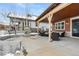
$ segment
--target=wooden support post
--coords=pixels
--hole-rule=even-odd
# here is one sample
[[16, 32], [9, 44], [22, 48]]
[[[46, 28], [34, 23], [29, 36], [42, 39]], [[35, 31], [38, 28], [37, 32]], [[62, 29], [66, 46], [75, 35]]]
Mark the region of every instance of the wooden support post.
[[39, 33], [39, 22], [37, 22], [37, 33]]
[[51, 38], [51, 24], [52, 16], [54, 15], [50, 15], [48, 16], [49, 28], [49, 39], [47, 40], [52, 41]]

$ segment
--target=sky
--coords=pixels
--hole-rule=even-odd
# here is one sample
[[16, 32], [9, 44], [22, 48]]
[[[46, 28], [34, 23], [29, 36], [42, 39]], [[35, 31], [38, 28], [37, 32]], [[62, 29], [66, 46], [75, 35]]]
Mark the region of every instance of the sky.
[[8, 12], [12, 12], [16, 14], [17, 15], [24, 15], [24, 16], [29, 13], [29, 14], [33, 15], [38, 16], [43, 12], [45, 11], [43, 10], [46, 10], [50, 4], [51, 3], [0, 3], [0, 23], [9, 23], [9, 20], [6, 16]]

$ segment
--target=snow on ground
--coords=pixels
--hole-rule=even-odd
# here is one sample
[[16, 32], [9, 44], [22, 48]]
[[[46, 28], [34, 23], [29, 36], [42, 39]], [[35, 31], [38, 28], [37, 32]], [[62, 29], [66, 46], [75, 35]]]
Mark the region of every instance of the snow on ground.
[[0, 54], [1, 56], [6, 55], [15, 54], [16, 50], [20, 50], [20, 43], [22, 40], [21, 38], [20, 40], [21, 36], [20, 36], [18, 40], [18, 37], [17, 37], [6, 39], [3, 41], [0, 40]]

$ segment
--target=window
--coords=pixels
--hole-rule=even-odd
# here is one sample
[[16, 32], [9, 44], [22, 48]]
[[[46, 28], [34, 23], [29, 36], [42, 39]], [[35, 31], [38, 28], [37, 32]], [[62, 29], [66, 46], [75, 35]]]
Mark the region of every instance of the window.
[[55, 29], [58, 30], [64, 30], [64, 21], [60, 22], [55, 23]]

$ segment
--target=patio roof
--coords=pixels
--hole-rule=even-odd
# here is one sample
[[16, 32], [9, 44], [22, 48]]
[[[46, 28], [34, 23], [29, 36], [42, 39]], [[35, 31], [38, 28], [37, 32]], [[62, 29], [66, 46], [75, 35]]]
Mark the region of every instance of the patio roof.
[[43, 13], [35, 20], [37, 21], [42, 17], [48, 13], [53, 9], [59, 5], [61, 3], [52, 3]]
[[77, 16], [79, 15], [79, 3], [72, 3], [72, 4], [64, 8], [57, 12], [53, 15], [52, 22], [58, 21], [63, 19], [72, 17]]
[[[58, 21], [64, 19], [64, 18], [74, 17], [74, 16], [78, 16], [79, 15], [79, 3], [73, 3], [68, 6], [56, 12], [56, 13], [53, 14], [52, 22]], [[38, 21], [39, 19], [42, 18], [45, 14], [49, 13], [50, 11], [53, 10], [53, 7], [52, 6], [55, 4], [50, 5], [50, 7], [48, 7], [48, 9], [43, 12], [42, 14], [35, 20]], [[45, 18], [43, 20], [41, 20], [41, 22], [48, 22], [48, 19], [47, 18]], [[54, 8], [57, 7], [59, 4], [57, 4], [56, 6], [54, 6]], [[52, 8], [51, 7], [52, 7]]]

